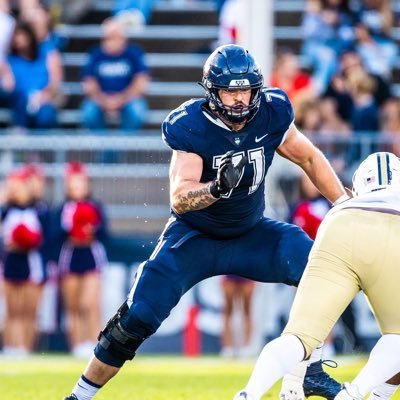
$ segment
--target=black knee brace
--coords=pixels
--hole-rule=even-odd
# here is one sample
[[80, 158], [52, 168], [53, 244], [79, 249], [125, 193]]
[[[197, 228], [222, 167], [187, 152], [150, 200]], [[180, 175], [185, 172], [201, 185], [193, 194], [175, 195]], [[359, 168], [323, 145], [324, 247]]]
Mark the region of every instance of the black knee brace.
[[123, 361], [132, 360], [134, 357], [138, 348], [147, 337], [139, 337], [126, 331], [120, 324], [120, 318], [129, 308], [126, 301], [125, 301], [114, 316], [108, 321], [104, 329], [98, 334], [99, 345], [105, 350], [111, 353], [115, 357]]

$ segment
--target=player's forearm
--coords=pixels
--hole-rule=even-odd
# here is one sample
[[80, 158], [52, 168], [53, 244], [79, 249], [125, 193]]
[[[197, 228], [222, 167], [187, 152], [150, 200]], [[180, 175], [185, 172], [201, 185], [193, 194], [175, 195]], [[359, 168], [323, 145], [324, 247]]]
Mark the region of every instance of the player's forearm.
[[328, 161], [322, 153], [318, 151], [314, 156], [301, 166], [314, 184], [324, 197], [333, 203], [341, 197], [346, 195], [345, 189]]
[[190, 211], [194, 211], [206, 208], [218, 200], [218, 199], [212, 196], [210, 192], [210, 183], [187, 182], [178, 186], [175, 190], [171, 191], [171, 206], [177, 214], [182, 214]]

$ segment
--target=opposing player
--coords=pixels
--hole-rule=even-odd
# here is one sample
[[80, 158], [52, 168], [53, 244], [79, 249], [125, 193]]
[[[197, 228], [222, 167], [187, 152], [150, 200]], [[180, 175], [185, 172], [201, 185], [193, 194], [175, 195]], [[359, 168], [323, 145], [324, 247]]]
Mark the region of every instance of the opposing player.
[[[173, 150], [170, 168], [170, 188], [171, 216], [150, 258], [139, 267], [132, 289], [127, 299], [99, 335], [99, 342], [87, 367], [68, 399], [90, 400], [100, 388], [114, 376], [126, 361], [132, 359], [141, 343], [155, 332], [185, 292], [201, 280], [217, 275], [233, 274], [263, 282], [280, 282], [290, 285], [297, 285], [305, 267], [312, 242], [304, 232], [296, 226], [263, 217], [264, 209], [264, 179], [276, 151], [301, 166], [324, 196], [336, 204], [348, 196], [325, 157], [295, 126], [292, 106], [285, 93], [276, 88], [264, 90], [262, 74], [252, 56], [242, 46], [226, 45], [216, 49], [205, 63], [202, 83], [206, 93], [206, 99], [192, 99], [170, 113], [162, 125], [164, 142]], [[319, 364], [318, 372], [306, 381], [314, 392], [332, 399], [341, 386], [325, 373]]]
[[[258, 400], [279, 378], [305, 358], [324, 340], [337, 320], [353, 298], [362, 290], [366, 296], [380, 328], [382, 335], [371, 352], [368, 362], [351, 384], [346, 383], [335, 399], [340, 400], [356, 399], [360, 400], [375, 387], [389, 380], [381, 394], [383, 398], [388, 398], [396, 389], [400, 381], [400, 375], [394, 376], [400, 369], [400, 313], [399, 309], [400, 293], [398, 289], [400, 257], [398, 246], [400, 234], [400, 160], [392, 153], [383, 152], [370, 155], [359, 167], [353, 177], [354, 198], [334, 207], [327, 215], [320, 227], [310, 255], [307, 267], [300, 282], [287, 324], [281, 337], [272, 341], [265, 346], [260, 355], [246, 388], [237, 395], [237, 399]], [[378, 398], [375, 393], [369, 398]]]

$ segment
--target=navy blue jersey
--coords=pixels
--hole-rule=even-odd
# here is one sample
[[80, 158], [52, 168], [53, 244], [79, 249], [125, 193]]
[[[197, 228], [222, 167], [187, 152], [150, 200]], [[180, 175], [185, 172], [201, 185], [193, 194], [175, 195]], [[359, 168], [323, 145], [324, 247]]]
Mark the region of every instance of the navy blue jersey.
[[208, 182], [216, 178], [218, 168], [221, 158], [227, 151], [234, 150], [233, 163], [238, 163], [242, 156], [247, 156], [248, 161], [238, 185], [228, 194], [213, 204], [203, 209], [182, 214], [177, 216], [194, 228], [213, 237], [227, 238], [241, 235], [253, 227], [263, 215], [265, 206], [264, 191], [264, 184], [265, 176], [272, 162], [276, 150], [282, 142], [287, 131], [294, 118], [293, 108], [286, 94], [278, 88], [269, 88], [264, 89], [259, 110], [255, 116], [244, 128], [237, 132], [230, 129], [218, 119], [214, 118], [206, 109], [206, 99], [198, 99], [187, 101], [168, 115], [162, 126], [164, 140], [172, 150], [194, 153], [200, 156], [203, 161], [203, 170], [200, 182]]

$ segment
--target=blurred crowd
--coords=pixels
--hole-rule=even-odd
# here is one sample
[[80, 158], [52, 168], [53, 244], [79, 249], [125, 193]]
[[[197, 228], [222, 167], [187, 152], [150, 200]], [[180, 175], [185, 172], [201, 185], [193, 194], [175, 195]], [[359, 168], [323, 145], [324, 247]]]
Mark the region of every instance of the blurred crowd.
[[[354, 2], [346, 0], [309, 0], [303, 17], [302, 28], [304, 38], [301, 54], [312, 69], [307, 82], [295, 61], [287, 56], [277, 60], [275, 75], [279, 77], [275, 83], [280, 83], [284, 78], [280, 77], [282, 66], [286, 70], [286, 83], [294, 92], [294, 104], [298, 111], [297, 118], [305, 131], [348, 135], [352, 132], [385, 132], [389, 130], [387, 118], [387, 105], [397, 101], [391, 90], [392, 73], [398, 54], [397, 46], [392, 36], [392, 30], [395, 17], [389, 0], [365, 0]], [[305, 97], [302, 92], [307, 89]]]
[[[12, 125], [17, 132], [25, 132], [27, 128], [47, 129], [57, 127], [57, 113], [65, 101], [61, 87], [64, 80], [64, 71], [61, 53], [62, 41], [55, 32], [51, 10], [38, 0], [21, 0], [14, 10], [6, 0], [0, 0], [1, 41], [0, 46], [0, 107], [11, 109], [12, 117]], [[82, 69], [80, 79], [84, 96], [80, 109], [82, 126], [94, 130], [103, 130], [111, 119], [125, 131], [133, 131], [142, 126], [147, 116], [147, 104], [145, 97], [149, 80], [148, 68], [144, 61], [143, 51], [137, 46], [128, 43], [127, 19], [109, 16], [101, 25], [102, 36], [100, 43], [88, 51], [86, 63]], [[129, 8], [129, 2], [116, 1], [114, 10], [117, 16], [124, 7]]]
[[[398, 19], [389, 0], [306, 0], [306, 6], [299, 29], [302, 34], [301, 48], [276, 48], [272, 76], [267, 84], [280, 87], [287, 92], [295, 108], [297, 124], [307, 133], [345, 137], [363, 132], [396, 134], [400, 133], [399, 101], [392, 89], [393, 70], [398, 56], [397, 45], [392, 35], [394, 25]], [[39, 128], [52, 128], [57, 126], [57, 113], [66, 101], [61, 88], [65, 74], [61, 55], [63, 41], [54, 31], [55, 17], [61, 18], [65, 8], [62, 0], [43, 3], [38, 0], [0, 1], [0, 107], [11, 109], [14, 129]], [[156, 0], [115, 0], [110, 16], [101, 24], [101, 41], [88, 51], [85, 64], [80, 73], [80, 81], [83, 94], [79, 119], [84, 128], [99, 132], [111, 124], [128, 132], [134, 132], [143, 126], [148, 116], [147, 96], [150, 75], [143, 50], [129, 40], [129, 29], [149, 21]], [[218, 1], [220, 23], [218, 44], [237, 42], [240, 19], [240, 0]], [[65, 22], [72, 19], [64, 16]]]
[[107, 263], [105, 244], [107, 237], [106, 220], [101, 203], [92, 198], [89, 178], [85, 165], [78, 162], [72, 162], [66, 165], [64, 177], [65, 199], [62, 204], [50, 205], [45, 201], [46, 178], [41, 167], [35, 164], [28, 164], [12, 171], [7, 175], [2, 192], [1, 209], [2, 238], [0, 264], [0, 280], [5, 303], [5, 317], [3, 323], [3, 354], [15, 357], [22, 357], [28, 354], [35, 348], [38, 310], [45, 282], [50, 278], [58, 282], [66, 317], [66, 329], [71, 352], [78, 357], [87, 357], [93, 348], [101, 323], [100, 296], [100, 271]]
[[[65, 72], [62, 60], [62, 52], [65, 48], [67, 39], [56, 33], [55, 25], [65, 23], [73, 25], [84, 17], [95, 1], [91, 0], [0, 0], [0, 108], [10, 109], [12, 118], [11, 125], [15, 133], [25, 133], [30, 129], [46, 129], [59, 127], [58, 118], [59, 110], [65, 106], [67, 99], [62, 87], [65, 80]], [[89, 49], [85, 55], [85, 64], [81, 69], [79, 78], [83, 94], [77, 119], [82, 127], [98, 133], [111, 126], [132, 134], [143, 126], [148, 117], [148, 103], [146, 99], [150, 75], [143, 50], [128, 40], [130, 33], [140, 30], [150, 20], [156, 0], [114, 0], [110, 14], [101, 25], [101, 41]], [[183, 6], [189, 0], [169, 0], [174, 7]], [[225, 1], [215, 0], [216, 6], [220, 9]]]

